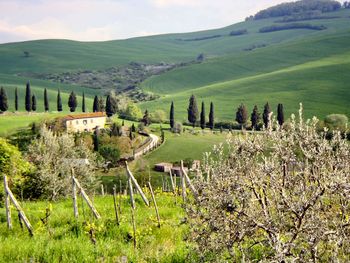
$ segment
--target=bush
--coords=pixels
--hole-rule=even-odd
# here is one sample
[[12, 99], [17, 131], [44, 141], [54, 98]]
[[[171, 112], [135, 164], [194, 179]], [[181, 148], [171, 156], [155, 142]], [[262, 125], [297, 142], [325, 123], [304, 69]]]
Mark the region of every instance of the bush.
[[179, 122], [175, 122], [173, 130], [174, 134], [175, 133], [181, 134], [183, 131], [183, 125]]
[[349, 222], [350, 206], [350, 161], [350, 144], [343, 139], [338, 131], [331, 140], [325, 140], [325, 135], [316, 132], [317, 118], [305, 123], [301, 118], [298, 122], [292, 115], [289, 130], [281, 129], [276, 125], [276, 132], [270, 128], [263, 134], [248, 134], [244, 137], [232, 137], [227, 147], [217, 146], [211, 154], [207, 154], [203, 164], [209, 177], [194, 181], [194, 185], [199, 194], [197, 198], [189, 199], [186, 209], [190, 227], [189, 241], [194, 242], [194, 250], [202, 261], [229, 262], [256, 261], [269, 262], [327, 262], [336, 261], [345, 262], [349, 260], [350, 244], [350, 226]]
[[324, 122], [325, 127], [326, 127], [331, 130], [336, 130], [345, 131], [347, 127], [349, 121], [347, 116], [342, 114], [330, 114], [325, 117]]
[[120, 158], [120, 151], [118, 147], [112, 144], [108, 144], [110, 145], [104, 145], [100, 147], [99, 152], [101, 156], [106, 160], [104, 161], [110, 162], [114, 167], [117, 165]]

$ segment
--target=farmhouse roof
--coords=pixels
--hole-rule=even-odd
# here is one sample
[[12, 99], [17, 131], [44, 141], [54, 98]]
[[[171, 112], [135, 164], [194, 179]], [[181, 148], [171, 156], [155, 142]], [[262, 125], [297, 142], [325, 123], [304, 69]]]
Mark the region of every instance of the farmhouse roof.
[[82, 119], [91, 118], [106, 117], [106, 114], [102, 112], [95, 112], [93, 113], [88, 113], [72, 115], [68, 115], [65, 117], [63, 118], [66, 120], [71, 120]]

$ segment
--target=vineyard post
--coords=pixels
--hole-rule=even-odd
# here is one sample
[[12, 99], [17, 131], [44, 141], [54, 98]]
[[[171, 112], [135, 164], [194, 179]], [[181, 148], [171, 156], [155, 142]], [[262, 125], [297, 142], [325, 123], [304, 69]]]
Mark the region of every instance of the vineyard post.
[[117, 224], [119, 227], [119, 219], [118, 210], [116, 196], [116, 187], [114, 184], [113, 191], [113, 195], [114, 207], [116, 218]]
[[72, 168], [72, 194], [73, 202], [74, 214], [75, 218], [78, 218], [78, 212], [77, 197], [77, 193], [76, 186], [74, 178], [74, 171]]
[[156, 201], [152, 187], [150, 182], [148, 182], [148, 186], [150, 190], [152, 198], [154, 204], [157, 217], [158, 223], [158, 227], [159, 229], [161, 225], [160, 224], [160, 218], [158, 209]]
[[5, 198], [6, 215], [7, 217], [7, 225], [9, 229], [12, 229], [11, 215], [10, 204], [10, 200], [7, 190], [8, 189], [8, 185], [6, 176], [4, 176], [4, 182]]
[[149, 206], [149, 202], [147, 198], [143, 192], [137, 181], [131, 172], [128, 166], [127, 162], [125, 162], [126, 166], [126, 170], [131, 183], [133, 183], [135, 186], [137, 190], [141, 196], [144, 202], [147, 206]]

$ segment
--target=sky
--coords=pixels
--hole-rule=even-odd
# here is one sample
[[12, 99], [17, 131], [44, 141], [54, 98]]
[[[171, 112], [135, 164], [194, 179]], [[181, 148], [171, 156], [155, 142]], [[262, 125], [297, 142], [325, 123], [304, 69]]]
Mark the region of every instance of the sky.
[[224, 27], [244, 20], [244, 18], [265, 8], [287, 1], [285, 0], [164, 0], [0, 0], [0, 43], [40, 39], [67, 39], [83, 41], [101, 41], [168, 33], [176, 33], [189, 32]]

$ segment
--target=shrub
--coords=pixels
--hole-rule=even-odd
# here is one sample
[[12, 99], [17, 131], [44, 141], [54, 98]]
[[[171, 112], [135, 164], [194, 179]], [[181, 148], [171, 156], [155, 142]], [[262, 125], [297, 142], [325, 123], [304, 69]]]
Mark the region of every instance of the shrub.
[[230, 32], [230, 36], [236, 36], [243, 35], [248, 33], [247, 29], [242, 29], [238, 30], [234, 30]]
[[107, 145], [104, 145], [100, 147], [99, 152], [101, 156], [106, 160], [104, 161], [110, 162], [114, 167], [117, 165], [120, 158], [120, 152], [119, 148], [115, 145], [111, 144]]
[[347, 127], [348, 121], [349, 121], [347, 116], [342, 114], [329, 114], [331, 115], [327, 115], [324, 120], [324, 124], [328, 129], [332, 130], [336, 130], [345, 131]]
[[291, 24], [279, 25], [273, 25], [261, 28], [259, 31], [261, 33], [265, 33], [277, 31], [287, 30], [300, 29], [319, 30], [323, 30], [328, 29], [323, 25], [316, 25], [297, 23], [289, 23]]
[[263, 134], [247, 134], [243, 137], [233, 137], [226, 148], [222, 146], [215, 147], [212, 153], [206, 154], [203, 166], [209, 177], [196, 180], [193, 184], [199, 193], [198, 198], [190, 199], [186, 208], [190, 227], [189, 239], [194, 243], [194, 250], [202, 261], [222, 261], [239, 262], [244, 261], [283, 262], [313, 262], [348, 261], [350, 249], [350, 188], [350, 144], [337, 132], [330, 141], [325, 139], [325, 134], [316, 133], [317, 118], [305, 123], [301, 117], [298, 122], [292, 115], [289, 130], [281, 129], [276, 124], [276, 132], [270, 126]]

